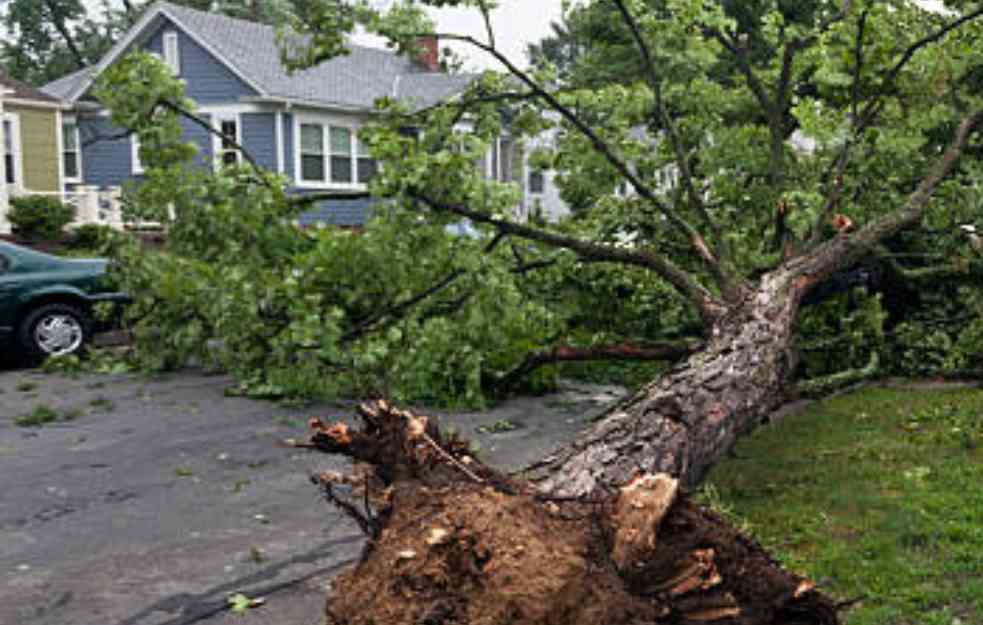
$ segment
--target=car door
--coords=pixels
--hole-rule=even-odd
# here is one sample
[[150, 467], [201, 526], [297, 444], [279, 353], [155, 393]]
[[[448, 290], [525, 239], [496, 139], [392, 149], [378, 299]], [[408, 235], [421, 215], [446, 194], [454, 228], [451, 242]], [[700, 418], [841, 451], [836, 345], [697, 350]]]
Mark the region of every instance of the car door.
[[16, 306], [14, 294], [20, 285], [14, 272], [14, 258], [0, 248], [0, 335], [11, 332], [14, 319], [14, 314]]

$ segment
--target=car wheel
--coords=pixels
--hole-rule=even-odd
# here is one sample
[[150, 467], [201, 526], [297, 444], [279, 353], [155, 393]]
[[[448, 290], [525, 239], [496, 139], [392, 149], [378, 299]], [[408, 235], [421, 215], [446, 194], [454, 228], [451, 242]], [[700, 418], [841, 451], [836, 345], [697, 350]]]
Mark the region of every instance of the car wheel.
[[91, 322], [87, 314], [81, 309], [71, 305], [54, 303], [41, 306], [29, 313], [20, 326], [18, 336], [27, 360], [32, 363], [38, 363], [51, 356], [64, 356], [80, 352], [91, 337]]

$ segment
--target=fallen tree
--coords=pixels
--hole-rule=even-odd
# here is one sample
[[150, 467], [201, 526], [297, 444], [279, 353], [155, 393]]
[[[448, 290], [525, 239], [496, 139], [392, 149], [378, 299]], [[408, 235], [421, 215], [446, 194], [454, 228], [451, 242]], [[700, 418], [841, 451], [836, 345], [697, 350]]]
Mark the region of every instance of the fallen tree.
[[[957, 15], [933, 15], [910, 3], [806, 1], [807, 11], [791, 14], [770, 3], [750, 30], [726, 12], [730, 3], [668, 0], [649, 13], [643, 0], [598, 1], [635, 48], [642, 73], [625, 85], [561, 85], [549, 67], [523, 71], [497, 48], [484, 0], [426, 0], [376, 12], [363, 3], [326, 2], [297, 66], [312, 65], [344, 51], [343, 27], [361, 23], [411, 53], [419, 36], [438, 36], [479, 50], [499, 62], [508, 75], [485, 74], [455, 98], [428, 107], [387, 99], [380, 102], [378, 124], [359, 133], [384, 166], [371, 184], [371, 193], [391, 199], [408, 232], [393, 233], [392, 246], [467, 220], [488, 245], [466, 258], [471, 279], [495, 276], [480, 261], [504, 240], [521, 241], [535, 251], [520, 262], [521, 275], [534, 274], [561, 257], [575, 268], [600, 265], [627, 267], [657, 277], [700, 328], [696, 350], [608, 413], [573, 442], [530, 468], [527, 482], [510, 481], [481, 466], [411, 416], [409, 434], [369, 413], [364, 431], [318, 425], [313, 445], [372, 464], [366, 497], [378, 499], [378, 515], [358, 514], [354, 503], [341, 503], [373, 537], [361, 567], [340, 580], [328, 612], [338, 621], [406, 622], [395, 598], [416, 597], [416, 622], [509, 621], [502, 595], [481, 595], [500, 578], [490, 575], [503, 559], [486, 560], [481, 544], [506, 544], [499, 518], [522, 518], [521, 531], [564, 558], [539, 561], [510, 580], [541, 623], [608, 608], [598, 598], [613, 592], [609, 622], [677, 621], [720, 608], [719, 618], [793, 622], [798, 599], [817, 596], [800, 590], [800, 580], [768, 568], [761, 550], [682, 501], [629, 524], [660, 544], [618, 542], [619, 503], [631, 484], [697, 486], [709, 468], [780, 403], [798, 360], [792, 334], [804, 298], [833, 274], [865, 258], [903, 231], [916, 231], [924, 221], [974, 220], [983, 170], [971, 159], [961, 160], [983, 122], [983, 103], [978, 94], [983, 6], [965, 2]], [[532, 152], [532, 166], [555, 169], [559, 191], [591, 209], [574, 226], [539, 224], [514, 213], [520, 197], [514, 180], [490, 180], [474, 166], [501, 157], [501, 136], [530, 141], [551, 132], [554, 141]], [[337, 259], [324, 253], [269, 279], [268, 293], [287, 283], [289, 298], [246, 301], [245, 312], [285, 315], [284, 331], [304, 339], [303, 352], [332, 362], [347, 355], [331, 337], [344, 335], [330, 314], [289, 315], [312, 296], [310, 287]], [[420, 6], [470, 5], [487, 19], [487, 38], [436, 32]], [[631, 589], [637, 564], [656, 585], [672, 581], [734, 596], [718, 605], [709, 599], [690, 609], [678, 598], [654, 599]], [[439, 261], [431, 270], [434, 285], [387, 301], [366, 297], [366, 329], [407, 312], [401, 304], [461, 281]], [[740, 592], [740, 565], [757, 560], [768, 607]], [[425, 246], [408, 245], [398, 267], [428, 268]], [[270, 225], [241, 233], [246, 240], [283, 222], [290, 211], [271, 201], [281, 212], [258, 212]], [[448, 357], [468, 348], [466, 341], [446, 340], [456, 326], [448, 320], [438, 343]], [[309, 361], [281, 344], [282, 372], [293, 373]], [[831, 602], [818, 601], [801, 620], [824, 623]], [[129, 112], [135, 123], [156, 109], [154, 96]], [[561, 528], [549, 505], [585, 518]], [[423, 368], [432, 364], [412, 341], [403, 344]], [[457, 292], [444, 308], [458, 310], [471, 296]], [[498, 326], [477, 315], [468, 318], [487, 333]], [[448, 514], [447, 527], [426, 527], [424, 520]], [[277, 252], [294, 239], [285, 235], [268, 246]], [[257, 205], [254, 193], [235, 196], [246, 207]], [[441, 548], [444, 535], [431, 529], [444, 529], [459, 539]], [[162, 135], [145, 127], [143, 147]], [[574, 604], [564, 587], [591, 599]], [[554, 586], [537, 584], [532, 573], [555, 580]], [[178, 210], [206, 215], [191, 201]], [[520, 289], [499, 290], [522, 302]], [[696, 579], [679, 571], [702, 569]], [[331, 378], [307, 376], [311, 385]]]
[[[358, 566], [335, 579], [325, 608], [329, 625], [466, 624], [504, 625], [509, 624], [618, 625], [631, 623], [831, 625], [837, 623], [837, 604], [816, 590], [812, 582], [782, 569], [762, 548], [711, 511], [697, 507], [679, 493], [679, 481], [666, 474], [640, 474], [618, 489], [600, 490], [583, 497], [552, 496], [541, 491], [535, 484], [503, 474], [474, 459], [465, 440], [443, 435], [434, 419], [377, 402], [360, 406], [361, 429], [311, 420], [312, 437], [300, 446], [352, 458], [358, 468], [355, 474], [322, 473], [312, 477], [328, 498], [355, 519], [369, 538]], [[345, 497], [340, 490], [362, 491]]]

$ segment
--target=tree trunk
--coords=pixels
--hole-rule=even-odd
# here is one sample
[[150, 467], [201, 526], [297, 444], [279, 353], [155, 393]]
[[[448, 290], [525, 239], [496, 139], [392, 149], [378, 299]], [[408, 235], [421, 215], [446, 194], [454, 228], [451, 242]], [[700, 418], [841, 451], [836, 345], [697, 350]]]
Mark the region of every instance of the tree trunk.
[[786, 268], [764, 276], [759, 287], [741, 306], [721, 316], [709, 330], [705, 348], [685, 360], [627, 400], [609, 410], [601, 420], [571, 443], [529, 469], [543, 491], [567, 496], [588, 494], [599, 488], [624, 484], [637, 473], [667, 473], [678, 477], [685, 490], [696, 486], [707, 472], [731, 447], [738, 436], [755, 428], [783, 399], [783, 387], [796, 364], [790, 337], [801, 297], [815, 278], [796, 278], [797, 273]]

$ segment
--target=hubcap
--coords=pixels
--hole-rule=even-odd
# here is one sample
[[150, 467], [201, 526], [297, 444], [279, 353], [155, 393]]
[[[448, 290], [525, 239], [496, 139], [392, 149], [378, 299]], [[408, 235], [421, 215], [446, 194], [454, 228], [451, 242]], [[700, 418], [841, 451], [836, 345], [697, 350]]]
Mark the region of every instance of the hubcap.
[[79, 321], [70, 315], [64, 314], [53, 314], [42, 318], [35, 327], [34, 338], [39, 348], [48, 356], [60, 356], [73, 353], [81, 346], [84, 336], [83, 329]]

